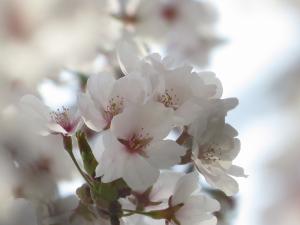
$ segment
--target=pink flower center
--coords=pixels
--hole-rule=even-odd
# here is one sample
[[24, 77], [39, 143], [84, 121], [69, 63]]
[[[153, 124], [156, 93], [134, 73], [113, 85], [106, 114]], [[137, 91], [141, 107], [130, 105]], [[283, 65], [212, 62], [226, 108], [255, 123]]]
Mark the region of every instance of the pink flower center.
[[104, 112], [105, 120], [106, 120], [108, 124], [107, 126], [109, 127], [112, 119], [113, 119], [113, 117], [117, 115], [123, 111], [124, 105], [124, 101], [123, 97], [117, 96], [110, 99], [108, 104]]
[[68, 132], [69, 132], [73, 131], [79, 121], [79, 118], [75, 120], [72, 121], [70, 115], [70, 111], [68, 108], [64, 107], [62, 107], [62, 110], [58, 109], [55, 111], [50, 113], [51, 118], [54, 122], [58, 124]]
[[150, 144], [150, 142], [154, 139], [148, 135], [150, 134], [146, 134], [145, 136], [141, 134], [137, 135], [138, 134], [133, 134], [132, 137], [127, 140], [121, 139], [118, 140], [125, 146], [127, 151], [132, 154], [134, 154], [136, 153], [144, 155], [146, 153], [144, 152], [145, 148]]

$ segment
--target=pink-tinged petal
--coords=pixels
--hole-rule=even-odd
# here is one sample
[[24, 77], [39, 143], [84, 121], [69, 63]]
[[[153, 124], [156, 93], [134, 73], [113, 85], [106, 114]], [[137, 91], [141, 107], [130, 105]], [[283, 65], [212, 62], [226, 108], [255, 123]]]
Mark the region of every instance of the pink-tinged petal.
[[56, 123], [48, 123], [47, 126], [50, 132], [55, 134], [56, 133], [60, 134], [67, 135], [68, 133], [62, 126]]
[[164, 107], [163, 105], [155, 102], [150, 102], [144, 105], [135, 106], [131, 106], [125, 109], [124, 112], [114, 117], [112, 121], [111, 128], [114, 134], [119, 138], [125, 139], [134, 133], [141, 134], [148, 136], [155, 139], [161, 139], [167, 136], [173, 127], [173, 111]]
[[96, 108], [94, 103], [90, 97], [86, 94], [81, 94], [78, 100], [79, 110], [86, 125], [91, 129], [98, 132], [102, 131], [107, 125], [107, 121], [104, 118], [101, 112]]
[[148, 89], [149, 89], [147, 85], [149, 85], [147, 80], [141, 76], [137, 76], [133, 75], [131, 76], [126, 76], [121, 78], [117, 80], [112, 90], [111, 96], [112, 95], [113, 97], [120, 96], [123, 100], [124, 98], [124, 104], [129, 103], [140, 103], [140, 104], [144, 103], [146, 98], [148, 94]]
[[135, 106], [132, 106], [127, 108], [120, 114], [115, 116], [112, 121], [111, 124], [111, 129], [115, 136], [121, 139], [127, 140], [125, 139], [127, 139], [138, 130], [139, 121], [138, 120], [138, 115], [139, 117], [137, 110]]
[[105, 107], [108, 103], [111, 93], [111, 91], [116, 81], [114, 77], [112, 75], [104, 73], [100, 73], [102, 74], [96, 74], [92, 75], [88, 80], [87, 85], [88, 94], [89, 93], [97, 108], [102, 107], [100, 106]]
[[125, 164], [126, 166], [130, 156], [126, 151], [125, 151], [123, 146], [119, 143], [111, 133], [108, 132], [103, 135], [103, 141], [105, 149], [99, 161], [99, 164], [96, 169], [96, 175], [99, 176], [103, 176], [102, 181], [106, 183], [109, 182], [113, 181], [122, 177], [125, 169]]
[[131, 154], [127, 161], [124, 169], [124, 173], [123, 177], [126, 182], [133, 190], [138, 191], [144, 191], [148, 188], [155, 183], [159, 176], [159, 169], [155, 168], [148, 163], [145, 158], [138, 154]]
[[189, 197], [199, 186], [198, 176], [196, 173], [192, 172], [192, 173], [187, 174], [180, 178], [175, 187], [175, 189], [174, 194], [172, 199], [172, 203], [174, 206], [179, 204], [185, 202]]
[[146, 151], [145, 151], [148, 158], [147, 159], [150, 163], [152, 165], [158, 168], [162, 169], [166, 169], [177, 164], [181, 161], [181, 156], [185, 155], [186, 151], [186, 148], [177, 144], [176, 142], [169, 140], [158, 140], [160, 141], [155, 141], [149, 145], [149, 146]]

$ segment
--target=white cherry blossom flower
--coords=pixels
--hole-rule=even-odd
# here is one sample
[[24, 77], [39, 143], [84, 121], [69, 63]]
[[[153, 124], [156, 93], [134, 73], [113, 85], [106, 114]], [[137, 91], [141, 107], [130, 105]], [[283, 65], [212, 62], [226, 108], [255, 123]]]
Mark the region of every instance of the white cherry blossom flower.
[[20, 106], [23, 111], [28, 115], [29, 119], [32, 119], [39, 128], [39, 133], [43, 135], [54, 134], [60, 134], [68, 136], [74, 134], [81, 125], [81, 118], [78, 111], [72, 111], [68, 108], [63, 106], [62, 108], [55, 111], [52, 110], [44, 104], [41, 100], [36, 97], [32, 95], [26, 95], [22, 97]]
[[153, 99], [161, 103], [166, 107], [171, 108], [176, 111], [176, 115], [182, 120], [184, 125], [190, 124], [197, 116], [203, 110], [203, 106], [199, 102], [218, 97], [222, 94], [222, 89], [219, 81], [212, 72], [193, 72], [193, 68], [189, 66], [183, 66], [174, 68], [170, 68], [168, 65], [169, 58], [164, 58], [163, 60], [157, 55], [151, 55], [145, 60], [149, 60], [156, 74], [153, 76], [159, 76], [158, 80], [162, 80], [160, 86], [154, 90]]
[[[245, 177], [244, 170], [240, 167], [231, 164], [232, 162], [240, 151], [240, 141], [236, 137], [238, 134], [236, 130], [230, 125], [225, 123], [225, 117], [224, 113], [226, 112], [219, 108], [217, 112], [219, 115], [210, 117], [205, 129], [202, 122], [199, 122], [199, 130], [194, 127], [190, 131], [194, 138], [193, 151], [195, 164], [200, 173], [204, 176], [207, 182], [214, 187], [220, 189], [230, 196], [238, 192], [238, 183], [230, 176]], [[234, 103], [235, 99], [229, 99], [227, 101], [229, 109]], [[221, 106], [226, 107], [222, 103]]]
[[133, 76], [127, 77], [123, 77], [117, 80], [113, 76], [106, 74], [95, 74], [90, 77], [87, 84], [87, 94], [82, 94], [79, 98], [79, 109], [84, 120], [87, 126], [91, 129], [99, 132], [110, 127], [111, 122], [114, 117], [119, 114], [123, 111], [126, 105], [138, 103], [143, 103], [147, 95], [146, 86], [146, 82], [140, 77]]
[[179, 225], [197, 225], [208, 224], [212, 225], [216, 224], [217, 220], [211, 213], [217, 211], [220, 207], [219, 203], [215, 200], [208, 197], [202, 194], [197, 193], [197, 189], [199, 190], [198, 176], [194, 172], [189, 174], [185, 175], [179, 179], [175, 187], [174, 192], [168, 203], [170, 208], [174, 209], [174, 211], [171, 210], [172, 214], [166, 220], [166, 224]]
[[[102, 137], [103, 145], [98, 143], [94, 152], [99, 164], [96, 170], [96, 176], [102, 176], [102, 182], [110, 182], [119, 178], [123, 178], [132, 189], [138, 191], [143, 191], [150, 187], [157, 179], [159, 175], [159, 169], [167, 168], [180, 162], [180, 156], [185, 155], [185, 148], [170, 140], [163, 140], [168, 134], [173, 127], [172, 115], [172, 111], [157, 103], [151, 102], [147, 104], [139, 106], [132, 106], [125, 109], [123, 113], [113, 118], [111, 125], [111, 131], [105, 133]], [[101, 149], [103, 146], [105, 150]]]

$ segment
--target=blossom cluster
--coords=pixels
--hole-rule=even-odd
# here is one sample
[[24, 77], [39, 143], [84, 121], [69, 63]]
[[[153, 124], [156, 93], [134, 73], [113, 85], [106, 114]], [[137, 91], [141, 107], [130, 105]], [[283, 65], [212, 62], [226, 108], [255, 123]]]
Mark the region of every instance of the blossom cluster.
[[[235, 129], [225, 122], [226, 113], [238, 104], [236, 98], [222, 99], [222, 85], [212, 72], [198, 72], [209, 63], [211, 49], [224, 42], [216, 32], [215, 27], [218, 17], [216, 10], [208, 1], [195, 0], [94, 0], [87, 2], [83, 0], [45, 0], [41, 2], [34, 0], [23, 1], [0, 1], [1, 20], [0, 33], [2, 39], [0, 57], [0, 125], [2, 132], [0, 136], [0, 162], [1, 187], [0, 224], [11, 225], [68, 225], [87, 224], [216, 224], [216, 219], [223, 211], [216, 213], [220, 208], [219, 202], [204, 194], [206, 189], [199, 186], [205, 182], [212, 188], [216, 188], [231, 196], [238, 192], [238, 185], [232, 176], [244, 176], [243, 169], [231, 164], [241, 148]], [[67, 89], [72, 86], [72, 100], [64, 101], [69, 93], [58, 99], [51, 90], [43, 87], [47, 83], [58, 89]], [[66, 197], [65, 183], [77, 181], [80, 175], [85, 183], [72, 186], [72, 195]], [[66, 80], [60, 79], [67, 74], [71, 77]], [[52, 105], [55, 101], [65, 103]], [[63, 144], [66, 152], [61, 151]], [[206, 179], [200, 181], [199, 176]], [[75, 194], [74, 186], [78, 188]]]
[[[238, 133], [232, 126], [226, 123], [226, 113], [237, 106], [238, 102], [235, 98], [222, 99], [222, 85], [213, 72], [199, 72], [187, 64], [175, 66], [171, 57], [161, 57], [158, 53], [141, 54], [134, 42], [126, 41], [118, 46], [118, 60], [124, 76], [117, 78], [107, 73], [93, 74], [88, 78], [85, 91], [78, 95], [78, 103], [76, 109], [61, 108], [53, 112], [35, 96], [29, 95], [22, 97], [20, 105], [24, 113], [29, 114], [41, 134], [60, 134], [63, 138], [65, 148], [71, 157], [86, 183], [76, 191], [81, 201], [87, 208], [93, 219], [106, 219], [112, 224], [168, 224], [179, 225], [216, 224], [216, 219], [213, 213], [219, 210], [220, 206], [218, 202], [202, 193], [198, 179], [201, 175], [211, 187], [223, 190], [229, 197], [238, 192], [238, 185], [232, 176], [240, 177], [245, 176], [242, 168], [232, 164], [240, 149], [240, 143], [237, 137]], [[76, 137], [83, 165], [83, 169], [78, 163], [73, 153], [73, 142]], [[193, 168], [191, 173], [175, 172], [172, 168], [177, 165], [189, 165]], [[90, 146], [89, 141], [94, 142]]]

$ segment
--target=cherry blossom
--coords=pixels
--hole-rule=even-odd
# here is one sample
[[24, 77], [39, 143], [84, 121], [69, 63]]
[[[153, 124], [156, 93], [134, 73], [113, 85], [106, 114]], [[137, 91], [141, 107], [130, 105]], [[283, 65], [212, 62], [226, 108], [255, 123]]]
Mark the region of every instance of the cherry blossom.
[[203, 111], [203, 105], [206, 101], [220, 96], [222, 92], [220, 83], [213, 72], [194, 72], [192, 67], [187, 65], [174, 68], [167, 66], [171, 59], [167, 58], [161, 59], [159, 55], [151, 55], [146, 58], [151, 64], [156, 73], [152, 76], [160, 76], [156, 79], [161, 81], [161, 85], [154, 90], [153, 97], [154, 100], [161, 103], [166, 107], [171, 108], [176, 111], [176, 115], [181, 119], [184, 125], [188, 125], [195, 119], [197, 115]]
[[22, 97], [20, 106], [23, 111], [28, 115], [28, 117], [36, 122], [40, 129], [39, 132], [43, 135], [47, 135], [51, 133], [54, 134], [62, 134], [68, 136], [74, 134], [81, 125], [81, 118], [78, 111], [72, 111], [68, 108], [63, 106], [62, 108], [53, 111], [48, 107], [40, 100], [36, 97], [32, 95], [27, 95]]
[[79, 98], [79, 109], [84, 120], [86, 125], [91, 129], [99, 132], [110, 127], [110, 123], [114, 117], [122, 112], [127, 105], [137, 103], [143, 103], [147, 95], [146, 86], [146, 82], [140, 77], [124, 77], [117, 80], [112, 76], [107, 74], [95, 74], [90, 77], [87, 84], [87, 94], [81, 94]]
[[195, 164], [200, 173], [204, 176], [209, 184], [224, 191], [228, 195], [232, 195], [238, 192], [238, 183], [230, 176], [245, 177], [244, 170], [240, 167], [231, 164], [232, 162], [240, 151], [240, 141], [236, 138], [238, 134], [234, 128], [225, 122], [225, 115], [229, 109], [236, 105], [236, 99], [228, 99], [223, 102], [219, 102], [218, 107], [217, 115], [211, 114], [205, 129], [204, 129], [203, 123], [198, 121], [200, 126], [198, 129], [192, 128], [189, 130], [194, 136], [194, 148], [193, 146]]
[[216, 224], [217, 220], [211, 213], [217, 211], [220, 207], [219, 203], [215, 200], [208, 197], [202, 194], [197, 193], [198, 185], [198, 176], [194, 173], [190, 173], [180, 178], [176, 184], [174, 192], [172, 196], [169, 200], [169, 207], [174, 210], [170, 210], [170, 216], [166, 220], [166, 224], [181, 225], [185, 225]]
[[153, 184], [157, 179], [159, 175], [159, 168], [167, 168], [180, 162], [180, 156], [185, 155], [185, 148], [180, 146], [175, 142], [170, 140], [163, 140], [168, 134], [173, 127], [172, 115], [172, 111], [163, 107], [160, 103], [149, 103], [138, 107], [134, 106], [125, 109], [123, 113], [116, 116], [112, 121], [111, 130], [103, 135], [102, 139], [105, 150], [102, 154], [97, 153], [97, 149], [93, 150], [100, 163], [96, 170], [97, 176], [102, 176], [102, 182], [109, 182], [122, 177], [132, 189], [141, 191], [145, 190]]

